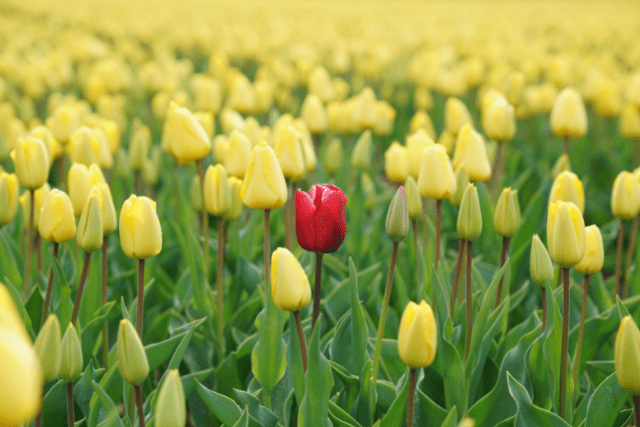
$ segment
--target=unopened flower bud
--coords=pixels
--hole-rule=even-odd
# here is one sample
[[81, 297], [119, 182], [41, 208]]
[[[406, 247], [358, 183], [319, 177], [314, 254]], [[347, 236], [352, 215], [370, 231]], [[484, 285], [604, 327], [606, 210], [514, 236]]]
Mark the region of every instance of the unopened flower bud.
[[44, 382], [48, 383], [57, 379], [59, 375], [61, 362], [61, 333], [59, 321], [55, 314], [50, 314], [37, 335], [34, 345], [34, 349], [40, 361], [42, 369]]
[[541, 286], [545, 285], [545, 279], [551, 281], [554, 276], [554, 269], [548, 252], [537, 234], [533, 235], [530, 259], [530, 275], [534, 282]]
[[94, 187], [91, 191], [79, 220], [76, 236], [76, 240], [79, 246], [86, 252], [93, 252], [98, 250], [102, 247], [103, 241], [103, 228], [101, 206], [102, 193], [98, 188]]
[[582, 259], [575, 267], [578, 272], [585, 274], [592, 274], [596, 273], [602, 269], [604, 260], [604, 255], [602, 235], [597, 225], [591, 225], [585, 228], [586, 242], [584, 255]]
[[637, 215], [640, 208], [640, 183], [634, 174], [627, 171], [622, 171], [616, 178], [614, 182], [611, 198], [611, 206], [613, 215], [617, 218], [628, 220], [632, 219]]
[[278, 309], [285, 311], [298, 311], [307, 306], [311, 299], [311, 289], [308, 279], [304, 270], [295, 256], [288, 250], [284, 248], [278, 248], [273, 253], [271, 257], [271, 291], [273, 300]]
[[183, 427], [186, 423], [187, 418], [185, 398], [181, 380], [177, 369], [168, 371], [164, 381], [158, 393], [155, 409], [155, 425], [165, 427]]
[[480, 236], [482, 229], [482, 218], [477, 189], [474, 184], [469, 184], [463, 196], [458, 215], [457, 226], [458, 235], [462, 238], [468, 241], [474, 241]]
[[400, 186], [396, 192], [391, 202], [386, 216], [385, 229], [388, 236], [394, 243], [398, 243], [405, 237], [408, 232], [409, 224], [409, 218], [406, 193], [404, 187]]
[[494, 216], [494, 228], [500, 236], [511, 238], [517, 231], [521, 224], [521, 216], [517, 193], [517, 190], [513, 190], [509, 187], [503, 190], [498, 200]]
[[622, 320], [616, 337], [614, 351], [614, 364], [617, 379], [622, 388], [629, 393], [634, 396], [640, 395], [640, 331], [631, 316], [627, 315]]
[[141, 341], [135, 329], [129, 320], [123, 319], [119, 323], [117, 343], [118, 368], [121, 375], [124, 380], [134, 385], [139, 385], [145, 380], [149, 373], [149, 365], [145, 351]]
[[69, 323], [66, 331], [61, 341], [61, 359], [59, 375], [64, 382], [71, 383], [75, 381], [81, 374], [83, 367], [83, 357], [80, 339], [73, 324]]
[[421, 216], [422, 212], [422, 202], [420, 194], [418, 190], [417, 185], [415, 180], [412, 176], [408, 176], [405, 182], [405, 188], [407, 200], [407, 205], [409, 217], [412, 221], [416, 220]]

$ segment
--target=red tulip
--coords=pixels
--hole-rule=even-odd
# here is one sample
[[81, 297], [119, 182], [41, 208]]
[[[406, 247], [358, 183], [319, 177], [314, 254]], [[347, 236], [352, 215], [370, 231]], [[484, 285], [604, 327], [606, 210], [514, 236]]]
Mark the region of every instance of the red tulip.
[[308, 251], [323, 253], [331, 253], [336, 251], [344, 241], [346, 232], [346, 214], [345, 207], [347, 199], [343, 192], [336, 186], [325, 184], [321, 185], [313, 185], [308, 194], [300, 190], [296, 191], [296, 232], [298, 242], [302, 248]]

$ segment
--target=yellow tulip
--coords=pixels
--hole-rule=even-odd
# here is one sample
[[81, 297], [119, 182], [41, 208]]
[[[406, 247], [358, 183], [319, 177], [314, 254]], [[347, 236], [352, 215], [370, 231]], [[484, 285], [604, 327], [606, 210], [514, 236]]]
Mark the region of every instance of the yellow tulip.
[[60, 324], [55, 314], [50, 314], [38, 334], [35, 341], [34, 348], [40, 362], [42, 369], [44, 382], [48, 383], [57, 379], [60, 371], [61, 355], [61, 335]]
[[203, 158], [209, 154], [211, 150], [211, 144], [205, 131], [201, 125], [190, 111], [183, 107], [179, 107], [176, 103], [172, 102], [167, 117], [165, 126], [166, 132], [166, 143], [170, 152], [180, 164], [187, 164]]
[[309, 129], [304, 121], [298, 118], [293, 120], [292, 123], [293, 127], [300, 133], [301, 137], [300, 141], [301, 141], [303, 157], [304, 159], [305, 170], [307, 173], [312, 171], [316, 169], [317, 163], [317, 159], [316, 155], [315, 150]]
[[19, 140], [11, 154], [12, 159], [14, 163], [16, 175], [21, 186], [30, 190], [34, 190], [42, 186], [48, 179], [50, 163], [48, 152], [42, 140], [34, 137], [26, 137]]
[[239, 178], [243, 178], [247, 169], [248, 164], [252, 154], [251, 144], [246, 136], [240, 131], [234, 129], [231, 133], [224, 153], [222, 161], [228, 174]]
[[499, 142], [510, 141], [514, 136], [516, 131], [515, 110], [513, 106], [504, 97], [498, 97], [491, 101], [482, 112], [482, 127], [487, 137]]
[[422, 203], [421, 196], [418, 190], [417, 184], [415, 180], [412, 176], [408, 176], [404, 184], [406, 193], [407, 203], [409, 218], [413, 221], [417, 220], [422, 214]]
[[148, 127], [144, 125], [140, 125], [133, 135], [129, 147], [129, 156], [131, 169], [135, 171], [141, 171], [143, 167], [144, 159], [148, 156], [148, 152], [151, 145], [151, 133]]
[[343, 154], [342, 143], [340, 139], [335, 136], [329, 143], [325, 152], [325, 165], [327, 172], [331, 175], [335, 175], [341, 167]]
[[35, 127], [30, 130], [28, 135], [35, 138], [42, 140], [47, 150], [49, 157], [49, 161], [52, 162], [60, 153], [59, 144], [54, 137], [52, 132], [49, 128], [40, 125]]
[[14, 301], [8, 289], [0, 281], [0, 327], [6, 327], [19, 334], [28, 342], [31, 343], [31, 339], [25, 327], [22, 319], [18, 311]]
[[88, 167], [95, 163], [102, 167], [109, 164], [108, 160], [111, 156], [107, 142], [102, 139], [95, 130], [86, 126], [82, 126], [75, 130], [71, 135], [68, 149], [70, 158], [72, 162], [82, 164]]
[[155, 186], [159, 178], [160, 173], [161, 169], [161, 157], [162, 155], [161, 148], [157, 146], [150, 148], [149, 157], [144, 159], [142, 173], [143, 181], [150, 186]]
[[581, 213], [577, 206], [570, 202], [564, 202], [560, 201], [549, 205], [547, 224], [547, 243], [551, 259], [562, 268], [569, 268], [574, 266], [580, 262], [584, 255], [586, 242], [584, 221]]
[[456, 178], [449, 158], [446, 153], [445, 148], [440, 145], [435, 144], [425, 148], [421, 155], [421, 161], [419, 177], [417, 183], [420, 194], [424, 197], [440, 200], [449, 199], [456, 189]]
[[240, 192], [242, 185], [242, 180], [235, 177], [229, 177], [228, 182], [230, 198], [230, 203], [229, 208], [224, 214], [224, 218], [229, 221], [235, 220], [239, 217], [243, 207], [243, 203], [240, 196]]
[[463, 195], [458, 215], [457, 226], [458, 235], [462, 238], [469, 241], [473, 241], [477, 239], [481, 233], [482, 229], [482, 218], [477, 189], [474, 184], [469, 184]]
[[241, 190], [241, 196], [245, 205], [254, 209], [271, 209], [283, 206], [287, 199], [287, 189], [282, 170], [273, 150], [265, 140], [261, 140], [257, 146], [253, 149], [245, 174], [245, 176]]
[[81, 125], [82, 119], [79, 109], [72, 105], [60, 105], [54, 110], [52, 115], [46, 121], [46, 125], [52, 131], [55, 138], [58, 141], [63, 145], [67, 144], [72, 133]]
[[551, 130], [556, 136], [564, 138], [581, 138], [586, 134], [587, 128], [587, 119], [585, 107], [581, 96], [574, 88], [565, 88], [557, 97], [553, 105], [551, 113]]
[[585, 244], [585, 253], [582, 259], [575, 267], [578, 272], [585, 274], [592, 274], [596, 273], [602, 269], [604, 260], [603, 240], [600, 230], [596, 225], [591, 225], [585, 228], [586, 243]]
[[615, 179], [613, 186], [611, 198], [611, 206], [613, 215], [617, 218], [628, 220], [633, 219], [638, 213], [640, 209], [640, 183], [634, 174], [627, 171], [622, 171]]
[[88, 169], [85, 165], [76, 163], [71, 166], [68, 175], [68, 185], [69, 195], [74, 211], [74, 215], [78, 216], [81, 214], [92, 187], [97, 184], [106, 182], [101, 170], [96, 164], [92, 164]]
[[541, 286], [545, 285], [545, 279], [551, 281], [554, 276], [554, 269], [548, 252], [537, 234], [533, 235], [530, 259], [530, 275], [534, 282]]
[[146, 354], [138, 333], [129, 320], [123, 319], [119, 323], [117, 343], [118, 367], [121, 377], [126, 381], [134, 385], [138, 385], [142, 383], [148, 375], [150, 370]]
[[156, 203], [148, 198], [131, 195], [124, 203], [120, 212], [119, 225], [119, 231], [121, 246], [125, 254], [130, 257], [136, 259], [145, 259], [149, 257], [157, 255], [162, 249], [162, 232], [159, 220], [156, 211]]
[[230, 207], [231, 203], [231, 200], [227, 174], [223, 164], [218, 164], [214, 166], [210, 165], [206, 171], [204, 183], [204, 205], [209, 214], [217, 216], [223, 216]]
[[308, 305], [311, 299], [311, 290], [309, 282], [305, 272], [295, 256], [291, 252], [285, 248], [277, 248], [273, 253], [271, 257], [271, 290], [273, 301], [278, 308], [283, 311], [298, 311]]
[[274, 151], [282, 170], [283, 175], [291, 180], [296, 181], [302, 178], [306, 172], [301, 142], [302, 136], [290, 123], [281, 128], [276, 141]]
[[75, 236], [76, 230], [76, 226], [74, 214], [70, 199], [67, 194], [54, 188], [47, 196], [41, 209], [41, 214], [39, 220], [38, 229], [41, 236], [44, 240], [51, 242], [63, 243], [69, 241]]
[[634, 139], [640, 137], [640, 108], [632, 103], [627, 103], [621, 109], [619, 117], [619, 131], [621, 136], [626, 139]]
[[631, 316], [627, 315], [622, 320], [616, 337], [614, 351], [614, 364], [617, 379], [622, 388], [629, 393], [634, 396], [640, 395], [640, 331]]
[[513, 190], [509, 187], [503, 189], [497, 203], [494, 215], [494, 228], [500, 236], [511, 238], [517, 231], [521, 224], [521, 214], [518, 199], [517, 190]]
[[208, 138], [211, 139], [213, 136], [215, 125], [214, 118], [211, 112], [205, 111], [196, 111], [193, 115], [204, 130]]
[[101, 192], [100, 205], [104, 236], [107, 236], [116, 230], [118, 225], [117, 222], [118, 222], [114, 204], [109, 185], [105, 183], [99, 183], [94, 186]]
[[82, 211], [78, 225], [76, 236], [76, 243], [86, 252], [92, 252], [101, 249], [103, 242], [103, 232], [102, 211], [101, 207], [102, 203], [102, 193], [97, 187], [93, 187], [89, 194], [88, 198]]
[[319, 97], [313, 94], [309, 94], [305, 99], [302, 106], [300, 115], [312, 133], [317, 134], [324, 133], [328, 128], [328, 120], [326, 110]]
[[364, 169], [368, 169], [371, 165], [371, 159], [373, 150], [372, 143], [372, 136], [371, 131], [368, 129], [361, 134], [356, 143], [352, 152], [351, 159], [351, 165], [355, 168]]
[[17, 176], [14, 174], [10, 174], [0, 170], [0, 226], [10, 223], [15, 218], [17, 211], [19, 195], [19, 188]]
[[409, 302], [404, 311], [401, 318], [398, 336], [398, 350], [401, 360], [411, 368], [421, 368], [430, 366], [434, 360], [437, 348], [437, 329], [434, 314], [430, 306], [423, 299], [419, 305], [413, 302]]
[[385, 176], [392, 181], [398, 183], [403, 183], [407, 177], [409, 168], [409, 158], [407, 149], [396, 141], [394, 141], [384, 154], [385, 158]]
[[397, 243], [401, 241], [407, 235], [409, 227], [409, 218], [406, 192], [403, 186], [400, 186], [396, 192], [391, 202], [387, 212], [385, 224], [385, 230], [391, 241]]
[[409, 174], [416, 180], [418, 181], [421, 167], [422, 155], [425, 148], [434, 144], [434, 142], [425, 131], [419, 129], [418, 131], [408, 136], [405, 141], [408, 153], [409, 163]]
[[554, 180], [550, 193], [549, 200], [550, 204], [558, 201], [573, 202], [580, 210], [580, 212], [584, 212], [585, 200], [583, 185], [577, 175], [570, 171], [563, 171]]
[[411, 135], [419, 130], [423, 130], [432, 140], [436, 140], [436, 132], [431, 118], [426, 111], [422, 110], [418, 110], [415, 114], [410, 121], [409, 126], [409, 131]]
[[491, 176], [491, 167], [489, 163], [486, 146], [481, 135], [472, 128], [468, 123], [461, 128], [457, 138], [453, 160], [453, 167], [457, 170], [460, 164], [464, 164], [469, 175], [469, 179], [474, 182], [487, 181]]
[[445, 103], [444, 114], [444, 126], [445, 130], [454, 134], [456, 136], [464, 125], [468, 124], [472, 126], [473, 124], [470, 114], [465, 104], [460, 99], [453, 97], [449, 97]]
[[169, 427], [185, 426], [187, 417], [185, 398], [181, 380], [177, 369], [173, 369], [168, 371], [166, 376], [158, 392], [155, 408], [155, 425]]

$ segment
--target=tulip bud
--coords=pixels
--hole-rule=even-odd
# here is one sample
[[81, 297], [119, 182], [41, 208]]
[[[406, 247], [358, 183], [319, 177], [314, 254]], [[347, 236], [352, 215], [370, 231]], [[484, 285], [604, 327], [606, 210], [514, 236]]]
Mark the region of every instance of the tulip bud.
[[468, 241], [473, 241], [477, 239], [481, 233], [482, 229], [482, 218], [477, 189], [474, 184], [469, 184], [463, 195], [459, 211], [457, 223], [457, 232], [460, 237]]
[[59, 375], [61, 360], [61, 333], [59, 321], [55, 314], [50, 314], [37, 335], [34, 345], [34, 349], [39, 359], [42, 369], [44, 382], [48, 383], [57, 379]]
[[184, 427], [186, 423], [187, 418], [185, 398], [181, 380], [177, 369], [173, 369], [168, 371], [164, 381], [158, 393], [155, 409], [155, 425], [165, 427]]
[[409, 135], [406, 139], [406, 145], [408, 153], [409, 163], [409, 173], [416, 180], [418, 180], [421, 167], [422, 155], [425, 148], [434, 144], [433, 140], [423, 131], [417, 131], [416, 133]]
[[586, 243], [585, 246], [585, 253], [582, 259], [575, 267], [578, 272], [585, 274], [592, 274], [596, 273], [602, 269], [604, 260], [603, 240], [599, 229], [596, 225], [592, 225], [585, 228]]
[[40, 125], [35, 127], [30, 130], [28, 135], [35, 138], [42, 140], [47, 150], [49, 157], [50, 164], [57, 157], [59, 156], [61, 150], [59, 144], [55, 139], [52, 132], [49, 128]]
[[245, 205], [254, 209], [271, 209], [283, 206], [287, 199], [287, 189], [282, 170], [273, 150], [265, 140], [261, 140], [252, 152], [241, 190], [241, 196]]
[[421, 161], [420, 172], [417, 184], [420, 194], [424, 197], [440, 200], [449, 199], [456, 189], [455, 174], [445, 150], [442, 146], [434, 144], [425, 148], [421, 155]]
[[205, 111], [199, 111], [194, 113], [194, 116], [199, 124], [201, 125], [210, 141], [213, 136], [215, 126], [214, 118], [211, 112]]
[[400, 186], [396, 192], [391, 202], [386, 216], [385, 229], [388, 236], [394, 243], [398, 243], [405, 237], [408, 232], [409, 224], [409, 218], [406, 193], [404, 187]]
[[622, 171], [616, 178], [614, 182], [611, 198], [611, 202], [612, 212], [615, 217], [625, 220], [633, 219], [637, 215], [640, 208], [640, 183], [634, 174], [627, 171]]
[[103, 235], [106, 236], [114, 232], [117, 228], [117, 218], [114, 204], [109, 185], [105, 183], [99, 183], [94, 186], [101, 192], [100, 204], [103, 228]]
[[347, 199], [343, 192], [337, 187], [332, 185], [313, 185], [308, 194], [298, 189], [295, 200], [296, 216], [296, 234], [298, 242], [303, 249], [313, 252], [330, 253], [335, 252], [343, 243], [346, 233], [346, 212], [345, 207]]
[[117, 177], [128, 179], [131, 175], [132, 171], [128, 155], [126, 150], [122, 146], [116, 154], [115, 163], [115, 173]]
[[205, 175], [204, 186], [204, 206], [211, 215], [222, 216], [229, 208], [231, 202], [227, 175], [223, 165], [221, 163], [214, 166], [209, 166]]
[[[551, 171], [551, 175], [555, 180], [562, 172], [571, 170], [570, 160], [567, 154], [562, 154], [558, 159], [554, 165]], [[582, 183], [579, 184], [582, 186]]]
[[218, 135], [213, 139], [212, 146], [212, 153], [214, 161], [220, 163], [225, 163], [225, 157], [229, 147], [229, 138], [225, 135]]
[[[49, 184], [45, 183], [43, 186], [34, 191], [34, 197], [35, 206], [34, 211], [34, 226], [36, 230], [38, 229], [42, 206], [48, 195], [51, 190]], [[29, 194], [25, 192], [19, 199], [23, 214], [23, 225], [25, 229], [29, 226], [29, 219], [31, 206]]]
[[252, 151], [251, 144], [246, 136], [238, 130], [233, 130], [229, 138], [227, 148], [224, 153], [223, 162], [228, 174], [239, 178], [243, 178], [252, 155]]
[[404, 182], [408, 174], [409, 164], [408, 150], [396, 141], [394, 141], [385, 153], [385, 174], [392, 182], [400, 183]]
[[620, 109], [621, 99], [619, 88], [615, 80], [608, 78], [601, 77], [596, 80], [596, 85], [594, 94], [593, 105], [597, 113], [602, 116], [610, 118], [617, 116]]
[[430, 366], [434, 360], [437, 348], [437, 329], [434, 314], [430, 306], [423, 299], [419, 305], [413, 302], [409, 302], [405, 309], [401, 318], [398, 336], [398, 352], [402, 361], [411, 368], [421, 368]]
[[458, 164], [455, 175], [456, 184], [456, 188], [455, 192], [451, 195], [450, 200], [453, 205], [459, 207], [462, 201], [463, 196], [470, 182], [468, 173], [464, 164]]
[[253, 86], [247, 77], [243, 73], [239, 73], [234, 76], [231, 82], [227, 98], [227, 107], [244, 114], [250, 114], [256, 109], [256, 92]]
[[412, 176], [408, 176], [405, 182], [405, 188], [407, 201], [407, 205], [409, 218], [413, 221], [417, 220], [421, 216], [422, 212], [422, 202], [421, 198], [416, 182]]
[[464, 125], [468, 124], [472, 126], [473, 124], [470, 113], [464, 103], [456, 97], [449, 97], [445, 103], [444, 114], [444, 124], [445, 130], [454, 134], [456, 136]]
[[564, 138], [581, 138], [586, 134], [587, 128], [587, 119], [585, 107], [581, 96], [574, 88], [565, 88], [557, 97], [553, 105], [551, 113], [551, 130], [556, 136]]
[[271, 291], [273, 300], [278, 309], [285, 311], [298, 311], [305, 307], [309, 304], [311, 297], [311, 290], [309, 282], [305, 272], [295, 256], [288, 250], [284, 248], [278, 248], [273, 253], [271, 257]]
[[75, 217], [76, 216], [80, 215], [88, 198], [89, 193], [94, 185], [106, 182], [100, 169], [95, 163], [88, 168], [84, 165], [75, 163], [71, 167], [68, 174], [68, 181], [69, 197], [73, 207]]
[[410, 121], [409, 126], [409, 131], [411, 135], [417, 132], [421, 129], [433, 140], [437, 139], [434, 125], [431, 118], [426, 111], [422, 110], [418, 110]]
[[197, 212], [201, 212], [203, 209], [203, 203], [202, 192], [201, 179], [199, 175], [196, 175], [192, 178], [190, 191], [191, 201], [194, 208]]
[[143, 167], [144, 159], [146, 159], [151, 143], [151, 133], [148, 127], [144, 125], [141, 125], [132, 136], [129, 148], [129, 156], [131, 169], [135, 171], [141, 171]]
[[343, 151], [342, 146], [341, 140], [335, 136], [329, 143], [325, 152], [325, 165], [327, 172], [331, 175], [335, 175], [341, 167]]
[[328, 128], [328, 120], [326, 111], [319, 97], [310, 93], [305, 99], [302, 106], [300, 115], [312, 133], [317, 134], [324, 133]]
[[632, 103], [627, 103], [621, 109], [619, 119], [619, 131], [621, 136], [626, 139], [635, 139], [640, 137], [640, 108]]
[[491, 177], [491, 167], [489, 163], [486, 147], [481, 135], [477, 132], [469, 125], [466, 125], [461, 128], [457, 138], [453, 160], [453, 167], [457, 170], [460, 164], [466, 165], [470, 180], [474, 182], [485, 181]]
[[240, 196], [240, 192], [242, 185], [242, 181], [235, 177], [229, 177], [228, 182], [230, 198], [230, 203], [229, 207], [225, 212], [223, 216], [227, 221], [231, 221], [235, 220], [239, 217], [241, 212], [244, 205]]
[[582, 215], [576, 205], [570, 202], [562, 202], [561, 201], [549, 205], [547, 225], [547, 242], [551, 259], [562, 268], [569, 268], [578, 264], [584, 255], [585, 249], [585, 227]]
[[301, 142], [302, 137], [298, 131], [290, 123], [281, 128], [276, 141], [274, 151], [282, 170], [284, 176], [294, 181], [300, 180], [306, 172], [305, 168]]
[[90, 193], [79, 220], [76, 236], [77, 244], [86, 252], [91, 252], [101, 249], [103, 242], [103, 226], [101, 206], [102, 193], [97, 187], [93, 187]]
[[374, 91], [369, 87], [365, 87], [355, 98], [355, 106], [354, 110], [355, 116], [355, 123], [359, 128], [368, 130], [374, 128], [377, 120], [376, 105], [377, 100]]
[[448, 131], [443, 131], [437, 141], [437, 144], [444, 147], [448, 155], [452, 154], [454, 147], [457, 138], [456, 135]]
[[511, 238], [517, 231], [521, 224], [521, 216], [517, 193], [517, 190], [512, 190], [508, 187], [504, 188], [498, 200], [494, 216], [494, 228], [500, 236]]
[[124, 203], [121, 210], [119, 220], [119, 228], [120, 242], [124, 253], [128, 256], [135, 259], [145, 259], [149, 257], [157, 255], [162, 249], [162, 232], [158, 217], [156, 213], [156, 203], [148, 198], [131, 195]]
[[62, 380], [67, 383], [73, 383], [81, 374], [83, 367], [83, 357], [80, 339], [73, 324], [69, 323], [66, 331], [61, 341], [61, 359], [59, 375]]
[[143, 165], [142, 176], [144, 181], [147, 185], [152, 186], [156, 185], [158, 181], [161, 168], [161, 155], [162, 157], [161, 147], [155, 146], [150, 149], [149, 157], [144, 159]]
[[366, 169], [370, 168], [371, 164], [372, 150], [372, 135], [370, 130], [365, 130], [362, 134], [358, 139], [354, 147], [351, 158], [351, 165], [356, 168], [362, 169]]
[[312, 172], [317, 166], [317, 159], [311, 135], [305, 123], [300, 119], [294, 119], [292, 124], [296, 130], [300, 133], [301, 137], [300, 139], [301, 143], [304, 162], [306, 172]]
[[380, 136], [387, 136], [393, 133], [394, 122], [396, 115], [396, 111], [390, 104], [385, 101], [378, 101], [376, 104], [376, 109], [377, 119], [374, 126], [373, 131], [375, 135]]
[[178, 104], [172, 102], [167, 117], [166, 128], [166, 140], [169, 150], [180, 164], [187, 164], [205, 157], [211, 150], [211, 145], [208, 137], [205, 131], [191, 112], [183, 107], [179, 107]]
[[515, 110], [513, 106], [504, 97], [497, 97], [482, 111], [482, 126], [487, 137], [499, 142], [510, 141], [514, 136], [516, 131]]
[[537, 234], [533, 235], [530, 259], [530, 275], [534, 282], [541, 286], [545, 285], [545, 279], [551, 281], [554, 276], [554, 269], [548, 252]]
[[122, 319], [119, 325], [117, 343], [118, 367], [121, 377], [126, 381], [134, 385], [139, 385], [145, 380], [149, 373], [149, 365], [145, 351], [139, 336], [130, 321], [126, 319]]
[[19, 189], [18, 180], [16, 175], [0, 171], [0, 226], [10, 223], [15, 218], [17, 211], [19, 195]]
[[73, 131], [81, 125], [82, 120], [80, 110], [76, 107], [72, 105], [59, 105], [53, 112], [51, 117], [47, 118], [46, 123], [47, 127], [52, 130], [54, 136], [61, 144], [66, 145], [68, 142]]
[[583, 185], [577, 176], [577, 175], [569, 171], [564, 171], [555, 178], [550, 192], [549, 201], [550, 204], [559, 201], [572, 202], [579, 208], [581, 212], [584, 212], [585, 199]]
[[64, 243], [70, 240], [75, 236], [76, 230], [76, 226], [75, 219], [71, 202], [67, 194], [54, 188], [47, 196], [42, 207], [38, 226], [39, 232], [42, 238], [50, 242]]
[[634, 396], [640, 395], [640, 331], [631, 316], [627, 315], [622, 320], [616, 337], [614, 351], [614, 364], [617, 379], [622, 388], [629, 393]]
[[32, 190], [39, 188], [46, 182], [49, 174], [50, 160], [45, 146], [41, 139], [33, 137], [27, 137], [19, 140], [11, 154], [12, 159], [14, 163], [15, 171], [19, 182], [22, 187]]

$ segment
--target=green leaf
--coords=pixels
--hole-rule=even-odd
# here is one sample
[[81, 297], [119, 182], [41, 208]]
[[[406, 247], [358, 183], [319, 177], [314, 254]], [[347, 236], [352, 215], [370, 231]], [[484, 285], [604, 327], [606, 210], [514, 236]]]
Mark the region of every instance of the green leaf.
[[238, 420], [234, 425], [233, 427], [249, 427], [249, 414], [248, 407], [247, 409], [246, 407], [241, 416]]
[[4, 230], [0, 230], [0, 272], [0, 282], [5, 281], [9, 281], [15, 284], [22, 283], [22, 276], [17, 265], [13, 249], [14, 243]]
[[373, 421], [373, 414], [375, 410], [375, 403], [377, 399], [376, 391], [371, 382], [371, 368], [372, 362], [369, 360], [362, 369], [359, 380], [359, 393], [354, 403], [350, 412], [350, 415], [354, 416], [359, 422], [365, 425], [371, 425]]
[[396, 398], [391, 406], [384, 416], [379, 427], [402, 427], [407, 417], [406, 411], [408, 399], [409, 378], [410, 372], [410, 368], [407, 368], [405, 374], [398, 384], [398, 391]]
[[106, 424], [113, 426], [117, 425], [123, 427], [125, 427], [121, 420], [119, 416], [118, 412], [113, 401], [105, 391], [99, 384], [94, 381], [93, 380], [92, 384], [98, 398], [102, 406], [106, 412]]
[[351, 283], [351, 339], [352, 341], [349, 353], [353, 356], [355, 372], [361, 372], [369, 358], [367, 352], [368, 334], [368, 330], [365, 318], [359, 299], [357, 273], [352, 258], [349, 256], [349, 275]]
[[249, 414], [253, 417], [265, 427], [273, 427], [277, 425], [278, 421], [278, 417], [270, 410], [261, 405], [260, 399], [252, 394], [242, 390], [234, 390], [236, 396], [238, 401], [241, 405], [244, 405]]
[[297, 402], [301, 402], [305, 391], [304, 372], [302, 362], [301, 349], [297, 331], [296, 321], [293, 312], [290, 312], [289, 317], [289, 342], [287, 348], [288, 367], [291, 371]]
[[509, 391], [512, 397], [517, 404], [518, 410], [515, 421], [515, 427], [537, 427], [541, 426], [550, 427], [571, 427], [557, 415], [544, 409], [534, 406], [528, 393], [524, 387], [508, 372], [507, 379]]
[[329, 416], [334, 424], [340, 427], [362, 427], [360, 423], [359, 423], [353, 418], [345, 411], [333, 402], [329, 400]]
[[430, 399], [426, 394], [421, 391], [419, 387], [416, 387], [418, 402], [415, 408], [416, 414], [416, 420], [415, 425], [425, 427], [439, 427], [444, 423], [448, 416], [448, 412]]
[[88, 417], [90, 413], [90, 401], [95, 392], [93, 386], [94, 375], [93, 364], [93, 360], [90, 360], [86, 368], [81, 377], [77, 382], [73, 389], [74, 401], [80, 407], [84, 417]]
[[[196, 390], [208, 408], [220, 421], [224, 426], [233, 427], [243, 415], [243, 412], [239, 406], [230, 398], [208, 389], [196, 380]], [[253, 427], [261, 427], [261, 424], [251, 416], [249, 416], [249, 425]]]
[[[458, 407], [461, 413], [465, 413], [467, 408], [468, 392], [466, 386], [465, 375], [463, 363], [458, 351], [448, 339], [447, 339], [444, 334], [440, 336], [440, 342], [438, 346], [441, 350], [441, 359], [443, 362], [443, 376], [445, 381], [445, 385], [450, 399], [450, 404]], [[452, 329], [451, 320], [447, 317], [445, 328]]]
[[614, 372], [597, 387], [589, 401], [587, 412], [585, 427], [613, 427], [615, 419], [629, 397], [628, 393], [620, 387]]
[[451, 410], [443, 421], [441, 425], [441, 427], [455, 427], [458, 419], [457, 408], [456, 406], [453, 406]]
[[88, 322], [81, 332], [82, 353], [83, 353], [84, 360], [89, 360], [95, 347], [99, 335], [101, 334], [103, 325], [107, 318], [111, 310], [115, 305], [116, 301], [112, 301], [99, 308], [93, 315], [90, 322]]

